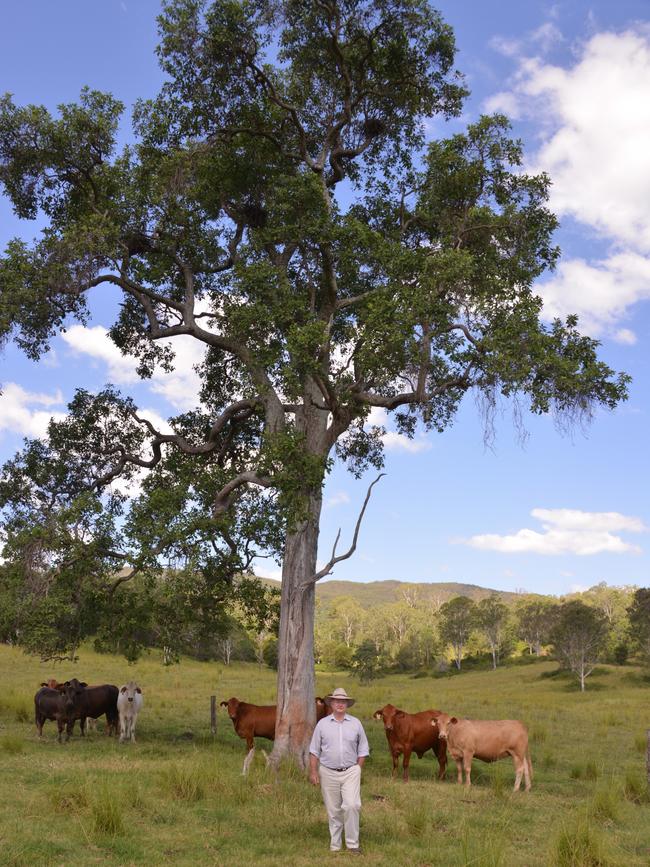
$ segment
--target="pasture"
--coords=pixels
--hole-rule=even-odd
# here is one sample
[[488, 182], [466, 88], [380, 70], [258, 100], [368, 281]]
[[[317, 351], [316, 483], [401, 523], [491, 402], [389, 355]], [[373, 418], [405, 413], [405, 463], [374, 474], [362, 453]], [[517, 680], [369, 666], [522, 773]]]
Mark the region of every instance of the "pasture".
[[[240, 776], [245, 750], [223, 709], [219, 709], [217, 737], [210, 734], [209, 695], [224, 699], [232, 695], [259, 704], [274, 703], [275, 673], [252, 664], [224, 665], [183, 660], [180, 665], [165, 669], [152, 654], [131, 667], [118, 657], [100, 656], [83, 647], [77, 664], [45, 665], [13, 648], [0, 646], [3, 691], [0, 695], [0, 864], [21, 867], [44, 865], [307, 865], [348, 861], [347, 853], [329, 854], [325, 812], [319, 794], [294, 769], [286, 768], [277, 781], [258, 752], [248, 778]], [[602, 667], [590, 679], [584, 695], [565, 678], [552, 676], [556, 664], [543, 662], [495, 671], [474, 672], [447, 678], [390, 676], [361, 687], [346, 674], [317, 673], [319, 695], [341, 685], [358, 699], [352, 712], [362, 719], [373, 751], [364, 771], [362, 826], [363, 861], [370, 865], [522, 865], [650, 865], [650, 811], [645, 783], [645, 729], [650, 726], [650, 685], [634, 667]], [[411, 760], [411, 783], [390, 780], [390, 760], [382, 724], [372, 720], [372, 712], [389, 701], [409, 711], [433, 707], [475, 718], [519, 718], [529, 726], [534, 775], [532, 792], [511, 794], [514, 774], [510, 759], [491, 765], [474, 762], [472, 791], [456, 786], [455, 763], [451, 759], [445, 783], [434, 780], [437, 764], [431, 753]], [[47, 722], [40, 742], [33, 723], [33, 693], [48, 676], [121, 684], [134, 679], [143, 687], [145, 705], [139, 719], [136, 744], [121, 744], [103, 735], [103, 721], [82, 741], [77, 723], [70, 743], [57, 745], [55, 723]]]

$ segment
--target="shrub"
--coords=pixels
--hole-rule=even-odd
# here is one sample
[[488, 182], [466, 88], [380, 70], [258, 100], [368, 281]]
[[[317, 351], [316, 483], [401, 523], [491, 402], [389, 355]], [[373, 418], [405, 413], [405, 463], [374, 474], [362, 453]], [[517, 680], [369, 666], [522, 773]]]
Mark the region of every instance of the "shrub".
[[554, 844], [553, 852], [548, 862], [558, 867], [608, 867], [611, 863], [605, 854], [603, 841], [597, 833], [586, 816], [582, 816], [572, 825], [564, 825]]
[[193, 802], [204, 799], [205, 791], [204, 781], [196, 768], [185, 767], [177, 765], [171, 765], [164, 773], [163, 777], [166, 788], [175, 798], [186, 801]]
[[635, 769], [628, 769], [626, 772], [623, 785], [623, 794], [626, 800], [638, 804], [650, 803], [650, 793], [647, 781], [640, 772]]
[[120, 798], [115, 790], [107, 786], [103, 786], [96, 791], [91, 802], [91, 812], [93, 820], [93, 826], [96, 833], [116, 836], [123, 833], [124, 829], [123, 813]]
[[16, 735], [5, 734], [0, 739], [0, 751], [10, 754], [21, 754], [24, 750], [24, 743], [22, 738]]

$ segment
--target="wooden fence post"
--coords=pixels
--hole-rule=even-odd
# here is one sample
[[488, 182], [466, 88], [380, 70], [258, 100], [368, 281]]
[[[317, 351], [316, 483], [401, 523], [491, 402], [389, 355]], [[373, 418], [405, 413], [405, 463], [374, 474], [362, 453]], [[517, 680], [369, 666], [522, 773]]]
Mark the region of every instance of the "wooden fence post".
[[216, 735], [217, 727], [216, 698], [216, 696], [212, 695], [210, 698], [211, 727], [211, 731], [213, 735]]

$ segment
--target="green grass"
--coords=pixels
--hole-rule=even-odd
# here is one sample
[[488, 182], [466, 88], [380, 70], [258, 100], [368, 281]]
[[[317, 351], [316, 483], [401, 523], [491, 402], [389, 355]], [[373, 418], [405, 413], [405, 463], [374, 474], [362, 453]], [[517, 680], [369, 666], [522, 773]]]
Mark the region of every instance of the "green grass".
[[[234, 695], [263, 705], [275, 701], [275, 674], [252, 664], [225, 665], [187, 661], [165, 669], [154, 654], [133, 665], [82, 648], [77, 665], [47, 666], [13, 648], [0, 646], [3, 692], [0, 703], [0, 865], [34, 867], [49, 865], [319, 865], [330, 862], [326, 819], [319, 792], [307, 784], [300, 773], [285, 768], [277, 779], [258, 751], [247, 779], [240, 776], [246, 749], [221, 708], [216, 737], [210, 735], [210, 694], [220, 701]], [[317, 672], [318, 694], [340, 685], [358, 698], [353, 712], [363, 720], [373, 753], [364, 770], [362, 828], [365, 864], [452, 867], [554, 867], [558, 865], [647, 865], [650, 861], [650, 802], [645, 774], [645, 731], [650, 686], [629, 667], [603, 667], [598, 679], [603, 689], [580, 692], [568, 689], [566, 679], [550, 676], [554, 663], [540, 663], [449, 678], [391, 676], [362, 687], [346, 674]], [[532, 792], [512, 794], [514, 771], [510, 759], [491, 765], [474, 762], [471, 791], [455, 785], [455, 762], [450, 761], [446, 782], [436, 781], [437, 764], [431, 755], [411, 761], [411, 782], [391, 781], [391, 764], [382, 725], [371, 718], [373, 711], [389, 701], [409, 711], [435, 707], [463, 716], [522, 719], [530, 728], [534, 775]], [[47, 722], [40, 742], [33, 723], [32, 698], [41, 681], [52, 675], [61, 680], [74, 675], [93, 683], [139, 681], [146, 701], [139, 720], [136, 744], [121, 744], [103, 734], [103, 725], [82, 740], [77, 726], [69, 744], [57, 744], [55, 723]]]

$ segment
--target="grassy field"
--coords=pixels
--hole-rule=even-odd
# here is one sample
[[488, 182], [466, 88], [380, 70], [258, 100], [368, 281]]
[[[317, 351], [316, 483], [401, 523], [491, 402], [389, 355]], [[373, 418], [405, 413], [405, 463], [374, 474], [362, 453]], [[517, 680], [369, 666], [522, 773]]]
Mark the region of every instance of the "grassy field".
[[[250, 664], [224, 665], [187, 661], [166, 670], [153, 655], [130, 667], [120, 659], [83, 650], [76, 666], [46, 666], [14, 649], [0, 646], [3, 688], [0, 703], [0, 865], [232, 865], [319, 864], [350, 860], [345, 853], [329, 855], [326, 819], [319, 792], [288, 767], [276, 782], [259, 753], [247, 779], [240, 775], [245, 749], [221, 708], [216, 738], [210, 734], [209, 697], [214, 693], [219, 701], [233, 695], [261, 704], [274, 702], [274, 673]], [[597, 865], [650, 865], [650, 810], [645, 783], [645, 729], [650, 726], [650, 684], [633, 668], [602, 667], [591, 679], [583, 696], [566, 679], [553, 676], [554, 663], [543, 663], [440, 679], [391, 676], [362, 687], [345, 675], [319, 672], [316, 684], [321, 695], [339, 684], [358, 697], [354, 711], [364, 723], [373, 750], [363, 780], [362, 843], [368, 865]], [[511, 794], [514, 772], [509, 759], [490, 766], [475, 761], [471, 792], [456, 786], [453, 761], [446, 782], [436, 782], [433, 756], [411, 760], [411, 783], [392, 782], [383, 725], [372, 720], [373, 711], [389, 701], [410, 711], [432, 707], [479, 718], [520, 717], [530, 728], [534, 773], [532, 792]], [[33, 695], [42, 679], [76, 676], [94, 683], [136, 680], [143, 686], [145, 706], [138, 723], [138, 744], [121, 745], [98, 731], [81, 740], [78, 725], [69, 745], [56, 743], [56, 725], [49, 721], [39, 743], [33, 722]]]

